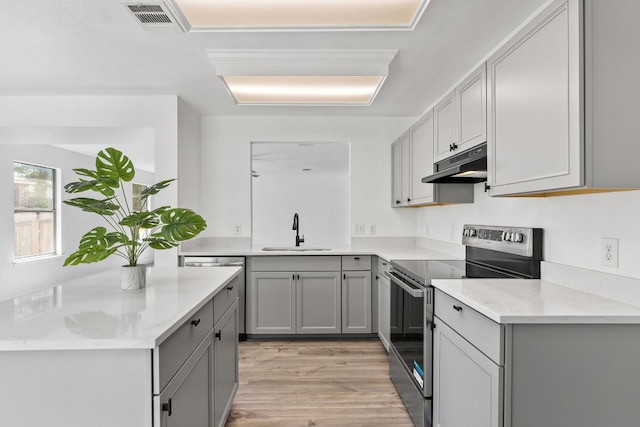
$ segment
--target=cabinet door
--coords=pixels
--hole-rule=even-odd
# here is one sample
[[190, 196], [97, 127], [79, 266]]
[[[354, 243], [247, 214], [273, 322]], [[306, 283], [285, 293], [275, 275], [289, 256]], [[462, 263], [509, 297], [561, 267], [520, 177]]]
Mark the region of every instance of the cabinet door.
[[323, 333], [341, 333], [341, 306], [340, 273], [336, 272], [306, 272], [304, 273], [296, 273], [297, 285], [297, 301], [296, 308], [297, 332], [306, 334]]
[[453, 91], [436, 104], [433, 111], [435, 139], [434, 161], [437, 162], [451, 156], [453, 149], [453, 144], [457, 142], [455, 112], [455, 91]]
[[402, 203], [406, 205], [411, 202], [411, 172], [410, 168], [411, 162], [411, 137], [409, 131], [400, 138], [402, 166], [401, 187], [401, 197]]
[[435, 317], [434, 348], [433, 423], [434, 427], [499, 427], [503, 426], [502, 415], [502, 404], [503, 368], [497, 365], [437, 317]]
[[488, 158], [490, 195], [500, 195], [547, 191], [584, 185], [584, 176], [581, 119], [582, 114], [580, 32], [580, 1], [571, 0], [554, 2], [487, 61], [489, 97], [488, 122]]
[[487, 104], [486, 93], [486, 64], [484, 63], [456, 87], [457, 130], [459, 137], [458, 150], [466, 150], [482, 143], [486, 142], [486, 108]]
[[389, 350], [390, 334], [390, 280], [383, 274], [379, 274], [379, 290], [378, 311], [379, 315], [378, 334], [381, 341], [387, 350]]
[[201, 427], [211, 425], [211, 409], [210, 405], [213, 399], [211, 384], [213, 352], [212, 343], [212, 336], [210, 332], [203, 341], [188, 359], [159, 396], [154, 399], [154, 403], [159, 405], [160, 413], [159, 426], [164, 427]]
[[248, 298], [249, 305], [247, 312], [250, 316], [250, 334], [292, 334], [296, 333], [295, 310], [296, 297], [295, 292], [295, 273], [283, 272], [253, 272], [251, 276], [251, 281]]
[[424, 118], [411, 129], [411, 187], [412, 191], [411, 200], [411, 204], [418, 204], [434, 202], [434, 185], [421, 182], [422, 178], [433, 173], [433, 169], [434, 159], [433, 155], [434, 151], [434, 134], [433, 115], [430, 111]]
[[219, 321], [214, 328], [214, 335], [213, 339], [214, 347], [214, 358], [213, 391], [214, 396], [213, 413], [214, 427], [224, 427], [227, 418], [238, 386], [238, 302], [236, 300]]
[[401, 141], [397, 139], [392, 145], [392, 207], [397, 207], [402, 205], [402, 148]]
[[343, 273], [342, 290], [342, 333], [371, 333], [371, 271], [349, 271]]

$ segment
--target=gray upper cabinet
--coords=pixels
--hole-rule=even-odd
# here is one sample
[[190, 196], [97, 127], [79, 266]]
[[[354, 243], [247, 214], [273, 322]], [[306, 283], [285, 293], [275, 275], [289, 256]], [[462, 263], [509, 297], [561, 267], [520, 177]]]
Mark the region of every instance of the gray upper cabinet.
[[434, 156], [436, 162], [444, 159], [450, 156], [454, 150], [454, 144], [457, 143], [456, 126], [455, 113], [456, 115], [455, 100], [455, 90], [449, 93], [445, 96], [435, 105], [433, 109], [435, 137]]
[[433, 109], [435, 128], [434, 161], [438, 162], [463, 151], [486, 142], [487, 99], [486, 94], [486, 63], [482, 64], [465, 78], [449, 93], [438, 102]]
[[[393, 172], [393, 188], [394, 194], [392, 200], [392, 207], [419, 206], [441, 203], [468, 203], [473, 202], [473, 190], [472, 186], [454, 184], [438, 185], [422, 183], [422, 178], [432, 174], [434, 170], [435, 109], [429, 111], [406, 133], [398, 140], [392, 144]], [[402, 190], [399, 197], [397, 192]], [[400, 162], [395, 161], [400, 158]]]
[[433, 167], [434, 159], [433, 155], [434, 133], [433, 114], [430, 110], [418, 123], [411, 128], [411, 173], [412, 203], [419, 204], [431, 203], [435, 201], [434, 192], [434, 184], [428, 184], [420, 182], [422, 178], [433, 173]]
[[637, 117], [640, 112], [640, 78], [640, 57], [629, 53], [637, 49], [640, 31], [635, 18], [640, 14], [640, 3], [632, 0], [616, 0], [609, 2], [570, 0], [555, 0], [488, 59], [488, 165], [490, 192], [491, 196], [534, 193], [588, 191], [639, 187], [640, 177], [637, 160], [640, 156], [640, 144], [633, 143], [638, 135]]
[[393, 191], [392, 198], [392, 207], [408, 206], [410, 202], [410, 189], [411, 181], [410, 158], [411, 153], [410, 140], [410, 133], [406, 132], [396, 141], [392, 145], [392, 187]]
[[463, 151], [483, 143], [487, 141], [487, 108], [486, 85], [486, 63], [482, 63], [479, 67], [459, 84], [455, 89], [456, 111], [456, 124], [458, 140], [456, 152]]

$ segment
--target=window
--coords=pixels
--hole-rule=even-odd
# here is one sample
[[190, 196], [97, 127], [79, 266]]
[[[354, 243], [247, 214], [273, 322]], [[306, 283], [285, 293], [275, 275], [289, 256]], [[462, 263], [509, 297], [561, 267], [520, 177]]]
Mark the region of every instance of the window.
[[18, 162], [14, 162], [14, 255], [16, 259], [43, 255], [56, 254], [56, 205], [55, 194], [56, 176], [55, 169], [41, 166]]
[[[132, 183], [132, 210], [139, 212], [143, 211], [147, 211], [151, 210], [150, 205], [151, 200], [149, 196], [144, 202], [142, 196], [142, 192], [148, 187], [145, 185]], [[141, 239], [148, 237], [151, 231], [150, 229], [138, 229], [138, 237]]]
[[149, 201], [148, 199], [146, 206], [143, 202], [142, 195], [143, 190], [147, 187], [145, 185], [133, 183], [132, 186], [132, 206], [133, 210], [138, 212], [143, 211], [148, 211], [149, 209], [148, 203]]

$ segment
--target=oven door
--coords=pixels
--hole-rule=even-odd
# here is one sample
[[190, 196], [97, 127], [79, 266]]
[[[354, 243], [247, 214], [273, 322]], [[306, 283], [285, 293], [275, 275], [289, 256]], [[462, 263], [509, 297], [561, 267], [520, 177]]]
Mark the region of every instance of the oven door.
[[391, 280], [391, 320], [397, 324], [391, 330], [390, 336], [392, 346], [399, 357], [405, 370], [424, 397], [432, 397], [432, 358], [433, 336], [432, 330], [433, 318], [433, 287], [425, 288], [419, 285], [410, 283], [392, 272], [388, 275]]

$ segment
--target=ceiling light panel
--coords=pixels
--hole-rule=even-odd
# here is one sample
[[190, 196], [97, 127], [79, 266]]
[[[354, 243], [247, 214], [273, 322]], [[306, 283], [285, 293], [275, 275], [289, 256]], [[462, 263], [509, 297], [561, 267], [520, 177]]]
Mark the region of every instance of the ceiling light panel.
[[359, 50], [355, 49], [337, 50], [289, 50], [267, 49], [265, 50], [209, 50], [208, 53], [214, 63], [216, 75], [220, 78], [227, 90], [239, 105], [307, 105], [370, 106], [389, 73], [389, 65], [396, 55], [398, 50], [383, 49]]
[[227, 88], [238, 104], [251, 105], [369, 105], [383, 82], [384, 78], [380, 76], [223, 76], [223, 80]]
[[413, 29], [430, 0], [254, 0], [167, 0], [175, 4], [193, 31], [238, 30], [242, 31], [269, 30], [281, 31], [285, 30], [321, 30], [334, 29], [338, 30], [405, 29]]

